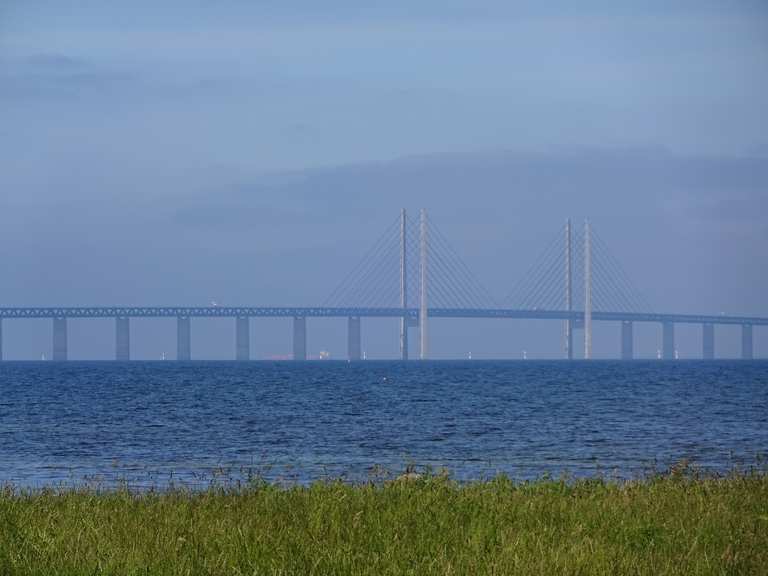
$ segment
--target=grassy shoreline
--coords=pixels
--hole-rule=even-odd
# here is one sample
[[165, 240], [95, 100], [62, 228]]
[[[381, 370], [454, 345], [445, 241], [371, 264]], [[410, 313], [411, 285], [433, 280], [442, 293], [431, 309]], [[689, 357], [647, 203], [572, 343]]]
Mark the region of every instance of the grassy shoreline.
[[214, 488], [196, 492], [179, 490], [150, 492], [80, 490], [27, 492], [0, 488], [0, 574], [530, 574], [768, 574], [768, 476], [763, 473], [742, 473], [720, 478], [691, 476], [683, 470], [639, 481], [617, 483], [604, 480], [513, 482], [503, 477], [485, 482], [459, 484], [439, 475], [379, 484], [350, 485], [339, 482], [284, 488], [262, 483], [239, 489]]

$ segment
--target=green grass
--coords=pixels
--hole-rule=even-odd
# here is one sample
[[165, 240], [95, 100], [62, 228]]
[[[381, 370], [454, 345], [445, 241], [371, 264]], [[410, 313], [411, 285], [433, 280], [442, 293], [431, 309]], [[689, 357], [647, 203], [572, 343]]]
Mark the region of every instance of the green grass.
[[737, 474], [724, 478], [700, 478], [677, 472], [641, 481], [620, 484], [601, 480], [516, 483], [504, 478], [460, 485], [438, 475], [410, 481], [351, 486], [340, 483], [320, 483], [307, 487], [282, 488], [260, 483], [241, 490], [213, 488], [202, 492], [175, 491], [140, 493], [126, 491], [82, 490], [23, 492], [9, 488], [0, 491], [0, 574], [441, 574], [768, 574], [768, 476], [762, 473]]

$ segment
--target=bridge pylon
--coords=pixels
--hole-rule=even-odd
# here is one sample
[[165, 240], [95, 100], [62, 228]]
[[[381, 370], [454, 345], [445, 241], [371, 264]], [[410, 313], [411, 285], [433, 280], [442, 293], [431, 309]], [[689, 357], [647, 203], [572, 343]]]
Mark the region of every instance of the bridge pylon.
[[589, 221], [585, 219], [584, 230], [584, 277], [585, 283], [584, 324], [584, 357], [587, 361], [592, 358], [592, 308], [593, 304], [592, 281], [592, 252], [591, 229]]
[[408, 309], [408, 236], [407, 238], [408, 224], [406, 208], [401, 210], [400, 231], [400, 305], [403, 315], [400, 321], [400, 357], [402, 361], [407, 361], [409, 357], [409, 342], [408, 333], [410, 321], [407, 313]]
[[[565, 232], [565, 307], [568, 312], [573, 312], [573, 275], [572, 228], [571, 221], [569, 218], [566, 223]], [[572, 318], [568, 318], [565, 322], [564, 328], [565, 332], [564, 342], [566, 359], [573, 360], [573, 322]]]
[[428, 359], [429, 345], [428, 315], [428, 282], [429, 278], [428, 263], [428, 228], [427, 213], [425, 209], [422, 209], [420, 215], [420, 295], [419, 318], [420, 342], [420, 359], [424, 360]]

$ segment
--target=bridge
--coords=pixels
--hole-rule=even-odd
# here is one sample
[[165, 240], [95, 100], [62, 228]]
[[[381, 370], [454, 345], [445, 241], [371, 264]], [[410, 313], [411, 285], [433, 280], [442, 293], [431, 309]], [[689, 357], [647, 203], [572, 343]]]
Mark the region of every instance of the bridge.
[[250, 360], [250, 318], [287, 318], [293, 321], [293, 360], [307, 360], [307, 318], [347, 318], [348, 360], [362, 360], [362, 318], [392, 318], [400, 323], [400, 358], [408, 361], [410, 332], [418, 330], [418, 358], [429, 359], [429, 319], [438, 318], [525, 319], [563, 322], [563, 358], [574, 359], [576, 331], [583, 332], [583, 359], [591, 359], [593, 322], [614, 322], [620, 326], [620, 358], [630, 361], [634, 356], [634, 324], [653, 323], [661, 326], [661, 358], [669, 361], [676, 357], [675, 324], [693, 324], [702, 326], [702, 359], [715, 359], [715, 326], [741, 326], [742, 359], [754, 358], [754, 326], [768, 326], [768, 317], [695, 314], [655, 313], [588, 222], [576, 232], [569, 220], [504, 301], [498, 303], [475, 277], [423, 209], [416, 220], [404, 211], [321, 306], [309, 307], [135, 307], [0, 307], [0, 361], [3, 357], [3, 319], [52, 319], [53, 361], [68, 360], [68, 318], [113, 318], [115, 322], [115, 360], [130, 361], [130, 320], [142, 318], [174, 318], [177, 323], [177, 361], [192, 360], [192, 318], [232, 318], [235, 322], [235, 360]]

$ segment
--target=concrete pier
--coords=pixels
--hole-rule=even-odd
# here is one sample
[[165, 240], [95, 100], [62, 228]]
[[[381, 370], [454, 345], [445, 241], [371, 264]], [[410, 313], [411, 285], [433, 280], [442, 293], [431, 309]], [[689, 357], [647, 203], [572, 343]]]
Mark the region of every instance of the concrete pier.
[[662, 324], [663, 330], [662, 357], [665, 360], [675, 360], [675, 327], [673, 322], [665, 322]]
[[713, 324], [702, 324], [702, 358], [705, 360], [715, 360], [715, 328]]
[[188, 317], [177, 317], [177, 361], [191, 361], [191, 319]]
[[294, 317], [293, 322], [293, 359], [296, 361], [303, 361], [307, 360], [307, 336], [306, 317]]
[[634, 336], [633, 323], [630, 321], [623, 321], [621, 325], [621, 360], [632, 360], [634, 356], [633, 350]]
[[747, 360], [751, 360], [754, 358], [753, 335], [753, 325], [742, 325], [742, 359]]
[[250, 319], [247, 317], [237, 317], [235, 324], [236, 339], [235, 348], [235, 355], [236, 361], [250, 361]]
[[130, 361], [130, 321], [128, 317], [118, 317], [115, 319], [116, 331], [116, 349], [115, 357], [117, 361]]
[[67, 317], [53, 318], [53, 361], [66, 361], [68, 358], [68, 342]]
[[348, 317], [348, 359], [351, 361], [357, 361], [361, 360], [362, 356], [361, 331], [361, 321], [360, 317]]

